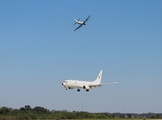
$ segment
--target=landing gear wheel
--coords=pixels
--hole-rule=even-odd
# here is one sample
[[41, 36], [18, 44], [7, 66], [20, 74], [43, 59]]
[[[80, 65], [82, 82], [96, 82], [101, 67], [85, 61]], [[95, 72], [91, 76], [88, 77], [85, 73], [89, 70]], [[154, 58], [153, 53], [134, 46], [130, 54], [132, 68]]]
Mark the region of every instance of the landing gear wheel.
[[80, 92], [80, 89], [77, 89], [78, 92]]

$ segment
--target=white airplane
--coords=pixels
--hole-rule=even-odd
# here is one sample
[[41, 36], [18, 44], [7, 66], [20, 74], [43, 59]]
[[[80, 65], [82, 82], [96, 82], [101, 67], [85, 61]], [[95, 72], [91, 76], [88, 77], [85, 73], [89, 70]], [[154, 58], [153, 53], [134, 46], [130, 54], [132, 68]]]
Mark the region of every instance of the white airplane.
[[74, 18], [75, 22], [73, 25], [77, 24], [76, 23], [80, 25], [73, 31], [75, 31], [81, 27], [83, 26], [81, 25], [86, 25], [86, 23], [90, 17], [90, 14], [86, 19], [86, 20], [82, 22], [83, 21], [79, 21], [80, 19], [77, 20], [75, 19]]
[[61, 84], [67, 89], [65, 90], [70, 89], [78, 88], [77, 89], [78, 93], [80, 90], [80, 88], [82, 88], [86, 90], [87, 91], [89, 91], [90, 87], [92, 89], [98, 87], [99, 87], [105, 84], [115, 84], [119, 82], [113, 82], [105, 83], [101, 83], [102, 74], [102, 70], [100, 70], [100, 71], [96, 79], [97, 80], [91, 81], [93, 82], [87, 81], [73, 80], [66, 80]]

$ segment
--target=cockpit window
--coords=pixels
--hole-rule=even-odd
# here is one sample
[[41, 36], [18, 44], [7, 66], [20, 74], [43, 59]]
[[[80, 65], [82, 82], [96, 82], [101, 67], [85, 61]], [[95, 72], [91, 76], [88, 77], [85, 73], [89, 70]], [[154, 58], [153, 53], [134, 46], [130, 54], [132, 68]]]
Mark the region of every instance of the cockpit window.
[[69, 83], [66, 81], [64, 81], [64, 83]]

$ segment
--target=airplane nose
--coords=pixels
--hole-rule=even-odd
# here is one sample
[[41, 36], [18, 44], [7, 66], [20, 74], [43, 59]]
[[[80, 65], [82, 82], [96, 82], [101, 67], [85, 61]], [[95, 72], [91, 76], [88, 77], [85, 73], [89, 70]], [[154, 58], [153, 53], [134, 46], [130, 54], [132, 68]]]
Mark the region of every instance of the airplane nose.
[[64, 85], [64, 83], [61, 84]]

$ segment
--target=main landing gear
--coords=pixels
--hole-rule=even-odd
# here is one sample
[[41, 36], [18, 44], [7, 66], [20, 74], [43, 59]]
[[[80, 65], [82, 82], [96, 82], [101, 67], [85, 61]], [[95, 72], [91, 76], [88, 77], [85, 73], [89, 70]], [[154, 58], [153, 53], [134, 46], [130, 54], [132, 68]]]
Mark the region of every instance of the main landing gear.
[[78, 92], [80, 92], [80, 89], [77, 89]]
[[86, 92], [89, 92], [89, 89], [86, 89]]

